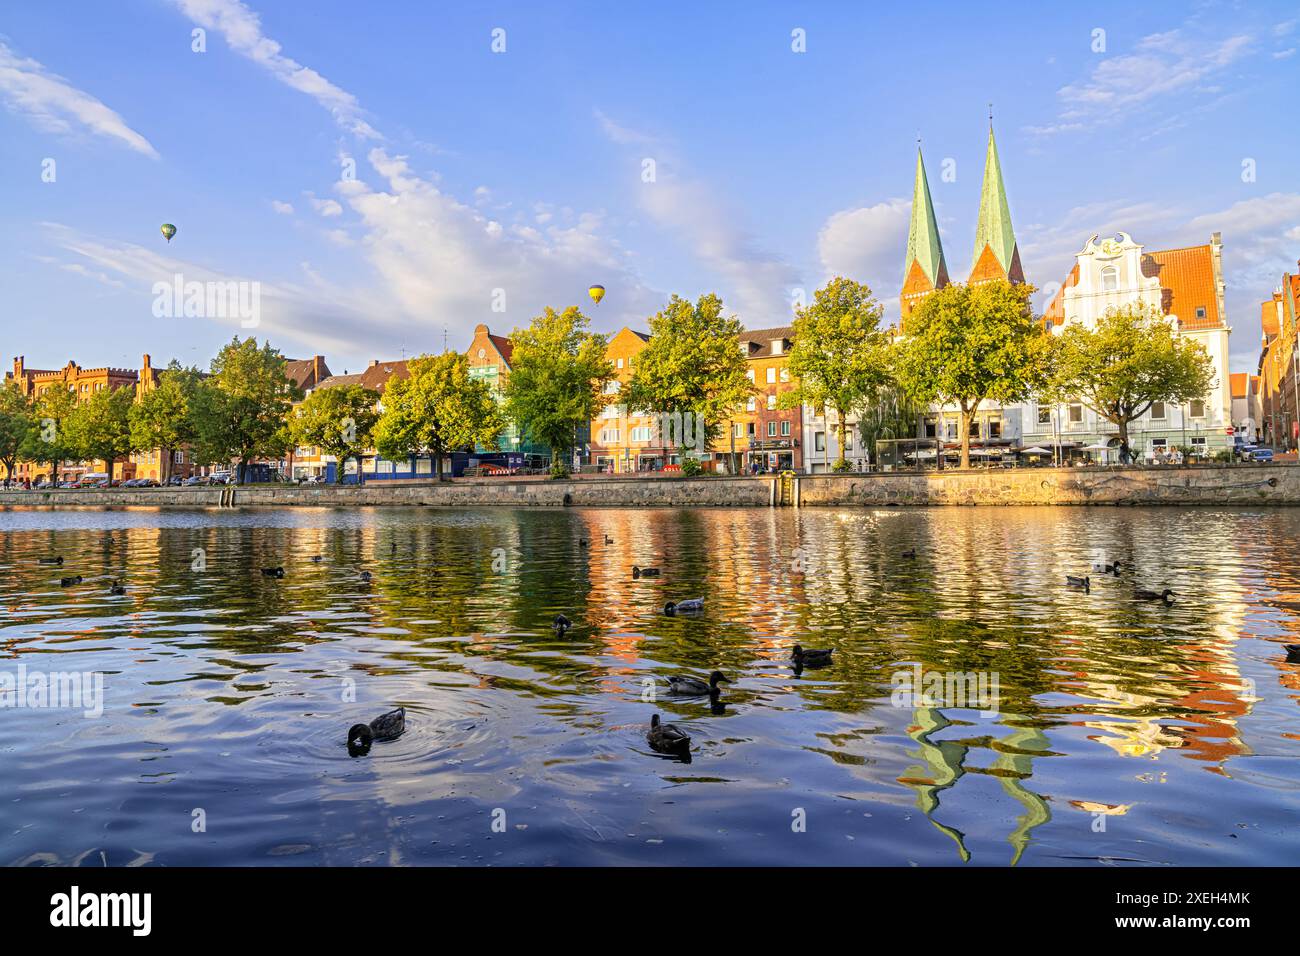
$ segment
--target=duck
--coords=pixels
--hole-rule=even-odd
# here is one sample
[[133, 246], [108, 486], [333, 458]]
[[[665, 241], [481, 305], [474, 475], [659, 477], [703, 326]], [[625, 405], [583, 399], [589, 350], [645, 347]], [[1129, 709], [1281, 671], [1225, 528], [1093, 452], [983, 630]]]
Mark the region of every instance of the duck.
[[62, 577], [60, 580], [60, 587], [68, 587], [82, 583], [83, 579], [81, 575], [74, 575], [76, 576]]
[[1121, 563], [1118, 561], [1111, 563], [1098, 562], [1093, 564], [1093, 570], [1106, 574], [1110, 574], [1119, 577], [1121, 569]]
[[579, 539], [578, 543], [580, 547], [587, 547], [589, 543], [587, 539]]
[[643, 577], [658, 577], [660, 574], [660, 569], [656, 567], [643, 567], [633, 566], [632, 572], [634, 580]]
[[559, 634], [563, 635], [566, 631], [572, 627], [572, 622], [562, 613], [555, 616], [552, 625], [554, 630]]
[[1079, 577], [1072, 575], [1066, 575], [1066, 587], [1082, 589], [1086, 592], [1090, 592], [1090, 576]]
[[366, 753], [374, 741], [388, 741], [398, 738], [405, 730], [405, 711], [403, 707], [399, 707], [394, 710], [379, 716], [367, 724], [359, 723], [354, 725], [349, 729], [347, 742], [349, 750], [354, 756]]
[[119, 579], [113, 582], [110, 588], [110, 595], [119, 596], [126, 594], [125, 588]]
[[815, 667], [831, 663], [835, 648], [823, 649], [804, 649], [800, 644], [794, 644], [791, 659], [798, 667], [809, 666]]
[[696, 598], [694, 599], [689, 599], [678, 602], [668, 602], [663, 609], [666, 616], [673, 616], [679, 613], [695, 613], [703, 611], [704, 598]]
[[1300, 662], [1300, 644], [1289, 644], [1284, 646], [1289, 662]]
[[910, 548], [912, 549], [907, 550], [902, 553], [901, 557], [905, 559], [915, 559], [917, 553], [915, 548]]
[[689, 735], [675, 725], [662, 723], [659, 714], [655, 713], [652, 717], [650, 727], [647, 733], [647, 740], [653, 750], [663, 753], [674, 753], [689, 750], [691, 739]]
[[716, 670], [711, 673], [708, 683], [693, 676], [680, 676], [668, 678], [671, 694], [682, 696], [697, 696], [708, 695], [712, 698], [716, 698], [720, 693], [719, 683], [723, 682], [730, 683], [729, 679], [724, 676], [720, 671]]
[[360, 579], [363, 581], [370, 581], [372, 577], [372, 573], [367, 570], [362, 570], [360, 573]]
[[614, 539], [607, 534], [604, 537], [604, 544], [609, 545], [614, 544]]
[[64, 558], [61, 556], [42, 557], [38, 559], [38, 563], [42, 564], [62, 566]]
[[320, 563], [324, 558], [320, 555], [314, 555], [309, 559], [313, 563]]
[[1167, 588], [1160, 592], [1144, 589], [1139, 589], [1135, 590], [1135, 597], [1140, 600], [1149, 601], [1161, 601], [1166, 604], [1172, 604], [1172, 598], [1174, 594], [1171, 589]]
[[276, 567], [272, 568], [261, 568], [261, 574], [266, 577], [270, 577], [279, 579], [284, 577], [284, 571], [283, 567]]

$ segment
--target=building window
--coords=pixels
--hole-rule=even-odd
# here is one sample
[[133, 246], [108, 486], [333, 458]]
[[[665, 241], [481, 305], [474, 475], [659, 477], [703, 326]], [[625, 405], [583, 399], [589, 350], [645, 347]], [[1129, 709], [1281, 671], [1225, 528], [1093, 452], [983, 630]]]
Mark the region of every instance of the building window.
[[788, 437], [791, 433], [791, 424], [789, 420], [783, 420], [781, 423], [781, 435], [784, 437]]
[[845, 428], [843, 436], [844, 440], [844, 447], [845, 451], [852, 451], [853, 447], [853, 430]]
[[604, 394], [609, 395], [617, 394], [619, 390], [619, 383], [615, 380], [611, 380], [606, 383], [604, 390]]
[[783, 383], [788, 383], [790, 380], [789, 369], [784, 367], [779, 370], [779, 381]]
[[783, 352], [783, 340], [771, 340], [771, 353], [774, 355], [781, 355]]
[[775, 384], [776, 380], [776, 368], [769, 367], [766, 371], [766, 380], [767, 384]]
[[1051, 415], [1052, 411], [1050, 407], [1044, 407], [1040, 406], [1037, 411], [1037, 423], [1040, 425], [1050, 425], [1052, 420]]
[[1165, 402], [1155, 402], [1151, 405], [1150, 412], [1150, 417], [1154, 420], [1164, 420], [1166, 416]]
[[1194, 399], [1189, 403], [1190, 416], [1193, 418], [1205, 418], [1205, 404], [1204, 400], [1198, 399]]
[[755, 437], [755, 425], [752, 421], [746, 424], [746, 433], [749, 438], [752, 439]]
[[756, 408], [756, 399], [752, 396], [750, 396], [747, 401], [746, 407], [746, 411], [753, 412]]
[[1205, 307], [1196, 307], [1195, 312], [1196, 318], [1203, 320], [1206, 318], [1207, 314]]
[[1078, 403], [1069, 405], [1068, 412], [1068, 420], [1070, 424], [1081, 424], [1083, 420], [1083, 410], [1082, 405]]
[[605, 428], [600, 433], [600, 439], [601, 443], [606, 445], [617, 444], [619, 440], [619, 429], [615, 428]]
[[976, 438], [980, 437], [980, 423], [978, 419], [972, 419], [969, 424], [969, 435]]
[[650, 426], [638, 426], [631, 429], [631, 441], [649, 441], [651, 438], [651, 432], [652, 430]]
[[936, 437], [937, 433], [937, 422], [932, 419], [927, 419], [924, 423], [924, 437], [932, 439]]
[[1191, 439], [1191, 445], [1194, 451], [1201, 453], [1205, 452], [1207, 445], [1207, 441], [1205, 436], [1193, 436]]
[[767, 423], [767, 434], [770, 439], [776, 437], [776, 432], [777, 424], [774, 420]]
[[774, 394], [767, 394], [767, 407], [770, 411], [776, 409], [777, 396]]
[[822, 452], [826, 450], [825, 432], [821, 431], [814, 432], [814, 447], [815, 451]]
[[1101, 279], [1102, 291], [1107, 292], [1117, 291], [1118, 287], [1118, 270], [1113, 266], [1108, 266], [1101, 271]]
[[990, 419], [988, 422], [988, 437], [996, 439], [1001, 437], [1001, 419]]
[[755, 372], [752, 368], [746, 371], [746, 378], [751, 384], [755, 382]]
[[619, 357], [616, 361], [616, 367], [620, 370], [624, 368], [624, 359]]
[[744, 423], [734, 423], [732, 431], [734, 438], [740, 438], [744, 437]]

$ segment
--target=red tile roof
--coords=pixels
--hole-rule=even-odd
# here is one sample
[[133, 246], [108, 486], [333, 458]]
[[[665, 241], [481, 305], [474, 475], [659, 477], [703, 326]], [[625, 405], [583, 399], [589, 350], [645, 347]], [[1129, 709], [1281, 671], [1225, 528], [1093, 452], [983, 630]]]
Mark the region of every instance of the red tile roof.
[[513, 343], [508, 337], [495, 334], [489, 334], [488, 337], [497, 349], [504, 362], [509, 366], [513, 350]]
[[1203, 329], [1219, 327], [1224, 323], [1219, 313], [1217, 290], [1214, 275], [1214, 263], [1211, 246], [1206, 244], [1178, 249], [1151, 252], [1143, 255], [1142, 267], [1144, 275], [1158, 278], [1163, 289], [1162, 308], [1166, 315], [1176, 315], [1182, 329]]

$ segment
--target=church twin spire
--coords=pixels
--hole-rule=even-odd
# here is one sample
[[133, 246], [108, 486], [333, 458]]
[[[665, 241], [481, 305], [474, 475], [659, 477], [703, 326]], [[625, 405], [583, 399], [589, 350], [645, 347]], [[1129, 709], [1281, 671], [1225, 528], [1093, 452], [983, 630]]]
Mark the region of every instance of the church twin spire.
[[[990, 117], [989, 136], [972, 268], [968, 283], [973, 284], [1000, 279], [1022, 284], [1024, 279]], [[900, 297], [901, 316], [904, 320], [926, 295], [950, 283], [921, 152], [918, 145], [917, 165], [904, 273], [904, 282]]]

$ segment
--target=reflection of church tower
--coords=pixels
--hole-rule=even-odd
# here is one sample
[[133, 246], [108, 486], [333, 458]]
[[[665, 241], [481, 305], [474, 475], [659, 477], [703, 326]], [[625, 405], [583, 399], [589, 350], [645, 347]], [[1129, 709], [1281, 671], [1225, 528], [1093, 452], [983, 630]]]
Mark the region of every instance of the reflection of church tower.
[[900, 296], [901, 317], [904, 321], [925, 296], [949, 283], [949, 279], [921, 152], [918, 145], [918, 154], [903, 284]]
[[968, 281], [970, 285], [1001, 279], [1017, 284], [1025, 281], [1014, 233], [990, 116], [989, 138], [971, 275]]

